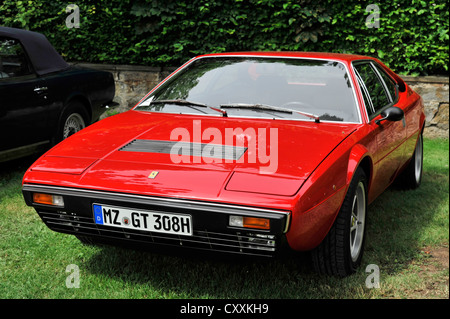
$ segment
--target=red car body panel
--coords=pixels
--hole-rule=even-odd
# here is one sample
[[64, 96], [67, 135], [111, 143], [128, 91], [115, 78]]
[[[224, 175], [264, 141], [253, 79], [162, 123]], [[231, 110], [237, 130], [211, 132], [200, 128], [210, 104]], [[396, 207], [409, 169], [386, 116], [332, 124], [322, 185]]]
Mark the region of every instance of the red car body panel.
[[[353, 175], [357, 167], [364, 165], [369, 176], [368, 195], [370, 203], [390, 185], [412, 156], [419, 135], [424, 126], [425, 117], [421, 98], [396, 75], [386, 67], [386, 72], [407, 88], [404, 92], [400, 92], [396, 106], [402, 108], [405, 114], [405, 121], [391, 122], [385, 121], [380, 125], [374, 123], [381, 115], [369, 121], [365, 108], [362, 94], [352, 66], [353, 61], [370, 58], [354, 55], [326, 54], [322, 53], [245, 52], [228, 54], [235, 56], [261, 56], [318, 59], [327, 59], [343, 63], [348, 69], [362, 119], [360, 123], [332, 123], [304, 121], [222, 117], [146, 112], [132, 110], [103, 120], [70, 137], [42, 156], [26, 173], [23, 180], [24, 185], [47, 185], [149, 196], [173, 198], [280, 210], [290, 212], [290, 217], [286, 237], [290, 247], [295, 250], [307, 251], [314, 248], [323, 240], [331, 227], [339, 211]], [[169, 154], [157, 153], [122, 152], [118, 150], [135, 139], [169, 141], [174, 128], [183, 128], [194, 142], [208, 143], [212, 141], [203, 134], [207, 128], [214, 128], [225, 137], [225, 129], [242, 130], [241, 135], [248, 139], [252, 128], [266, 129], [266, 149], [260, 150], [256, 141], [256, 150], [269, 154], [275, 149], [271, 147], [270, 129], [277, 129], [278, 157], [276, 174], [268, 174], [261, 170], [267, 163], [242, 161], [206, 162], [200, 158], [192, 157], [189, 163], [173, 163]], [[160, 172], [155, 180], [148, 177], [151, 171]], [[227, 54], [216, 54], [199, 57], [223, 56]]]

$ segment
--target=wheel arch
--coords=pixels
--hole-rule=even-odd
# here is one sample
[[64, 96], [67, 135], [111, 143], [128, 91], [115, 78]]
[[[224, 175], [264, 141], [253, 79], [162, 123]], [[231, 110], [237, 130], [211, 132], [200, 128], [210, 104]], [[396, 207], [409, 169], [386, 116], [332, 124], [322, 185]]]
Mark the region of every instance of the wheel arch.
[[[368, 195], [373, 174], [373, 163], [372, 156], [368, 149], [362, 144], [356, 144], [347, 149], [344, 148], [330, 159], [334, 163], [332, 172], [337, 175], [331, 177], [328, 173], [329, 166], [324, 166], [316, 170], [315, 174], [319, 174], [314, 178], [306, 181], [301, 190], [300, 197], [304, 196], [307, 200], [299, 202], [295, 209], [291, 219], [290, 230], [287, 235], [288, 243], [292, 249], [300, 251], [306, 251], [311, 250], [321, 243], [328, 233], [339, 213], [356, 171], [360, 168], [364, 171], [367, 181], [367, 193]], [[320, 178], [325, 179], [320, 182]]]
[[92, 120], [92, 108], [90, 102], [84, 95], [80, 94], [73, 94], [65, 100], [58, 117], [57, 125], [52, 138], [51, 143], [53, 146], [60, 142], [59, 136], [63, 125], [62, 120], [66, 111], [70, 107], [72, 103], [79, 103], [83, 108], [87, 116], [86, 121], [86, 126], [90, 124]]
[[349, 186], [354, 175], [357, 169], [361, 167], [365, 174], [367, 179], [367, 191], [369, 195], [372, 183], [373, 171], [373, 162], [372, 157], [366, 147], [360, 144], [356, 144], [350, 152], [347, 171], [347, 187]]
[[83, 105], [89, 118], [87, 120], [88, 123], [91, 123], [92, 119], [92, 105], [89, 99], [84, 95], [80, 93], [75, 93], [75, 92], [68, 96], [68, 97], [65, 101], [62, 109], [60, 114], [60, 118], [66, 109], [69, 107], [70, 103], [74, 102], [78, 102]]

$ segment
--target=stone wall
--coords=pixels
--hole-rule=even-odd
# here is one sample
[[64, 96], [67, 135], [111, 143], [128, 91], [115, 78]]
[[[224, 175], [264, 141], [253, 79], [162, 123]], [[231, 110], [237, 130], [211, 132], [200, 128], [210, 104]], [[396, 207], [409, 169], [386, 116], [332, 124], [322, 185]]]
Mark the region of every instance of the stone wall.
[[424, 135], [431, 138], [440, 137], [449, 137], [449, 78], [447, 77], [425, 76], [427, 77], [404, 77], [404, 79], [411, 87], [415, 91], [422, 96], [424, 102], [426, 117], [426, 127], [424, 133]]
[[[155, 86], [167, 76], [176, 69], [174, 68], [167, 68], [136, 66], [120, 65], [80, 64], [87, 67], [109, 71], [113, 73], [116, 84], [116, 96], [114, 100], [120, 105], [112, 111], [107, 112], [106, 116], [112, 112], [122, 112], [131, 108]], [[425, 107], [426, 119], [426, 123], [425, 136], [432, 138], [439, 137], [449, 137], [449, 78], [433, 76], [415, 77], [405, 76], [404, 79], [413, 89], [423, 97]]]
[[117, 112], [123, 112], [133, 107], [154, 87], [172, 72], [176, 69], [174, 68], [148, 67], [144, 66], [118, 65], [98, 64], [77, 63], [76, 65], [100, 70], [108, 71], [113, 74], [116, 86], [116, 93], [114, 101], [120, 105], [115, 108]]

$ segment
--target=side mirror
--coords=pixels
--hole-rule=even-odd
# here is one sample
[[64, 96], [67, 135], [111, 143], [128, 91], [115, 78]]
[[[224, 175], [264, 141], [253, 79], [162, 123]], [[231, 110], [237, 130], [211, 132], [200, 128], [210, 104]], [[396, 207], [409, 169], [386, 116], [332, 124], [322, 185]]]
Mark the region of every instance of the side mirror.
[[388, 108], [381, 113], [382, 118], [375, 121], [376, 124], [378, 124], [382, 121], [386, 120], [393, 121], [399, 121], [403, 119], [404, 115], [404, 113], [402, 109], [394, 106]]

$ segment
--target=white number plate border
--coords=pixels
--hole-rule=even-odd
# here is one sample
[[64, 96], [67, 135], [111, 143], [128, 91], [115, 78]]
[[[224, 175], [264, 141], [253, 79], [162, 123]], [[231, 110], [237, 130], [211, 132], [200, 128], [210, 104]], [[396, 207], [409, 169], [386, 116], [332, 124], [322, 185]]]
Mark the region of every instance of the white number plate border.
[[164, 213], [156, 211], [136, 209], [93, 203], [94, 223], [100, 225], [144, 231], [178, 235], [191, 236], [193, 235], [192, 226], [192, 216], [188, 214], [170, 213]]

